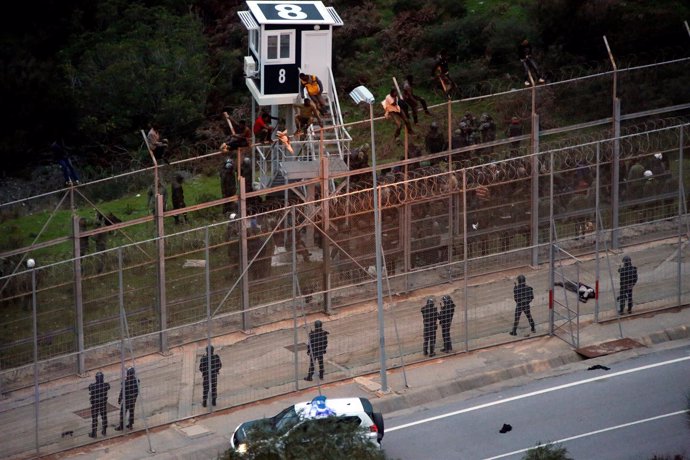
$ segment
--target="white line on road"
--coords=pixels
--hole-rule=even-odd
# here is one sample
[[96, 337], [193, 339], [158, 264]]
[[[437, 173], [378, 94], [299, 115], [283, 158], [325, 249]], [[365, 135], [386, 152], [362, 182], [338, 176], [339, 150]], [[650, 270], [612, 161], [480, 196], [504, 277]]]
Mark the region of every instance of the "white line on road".
[[[627, 423], [606, 428], [561, 439], [562, 440], [548, 442], [541, 445], [547, 446], [545, 445], [561, 444], [573, 440], [595, 435], [609, 431], [624, 428], [665, 418], [687, 413], [687, 410], [682, 410], [674, 412]], [[519, 450], [484, 459], [485, 460], [493, 460], [507, 457], [523, 453], [535, 448], [533, 447], [523, 449]]]
[[544, 394], [589, 383], [633, 373], [690, 360], [690, 356], [679, 358], [612, 373], [573, 382], [524, 394], [479, 405], [459, 410], [413, 422], [385, 429], [387, 433], [446, 418], [514, 401]]

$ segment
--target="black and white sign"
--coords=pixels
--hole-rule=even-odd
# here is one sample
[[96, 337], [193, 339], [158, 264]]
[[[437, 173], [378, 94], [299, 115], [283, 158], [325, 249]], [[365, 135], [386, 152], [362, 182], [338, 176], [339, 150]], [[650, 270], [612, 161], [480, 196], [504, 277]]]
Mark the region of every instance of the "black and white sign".
[[247, 4], [254, 16], [260, 24], [333, 24], [334, 21], [321, 1], [294, 1], [290, 2], [272, 1], [248, 1]]

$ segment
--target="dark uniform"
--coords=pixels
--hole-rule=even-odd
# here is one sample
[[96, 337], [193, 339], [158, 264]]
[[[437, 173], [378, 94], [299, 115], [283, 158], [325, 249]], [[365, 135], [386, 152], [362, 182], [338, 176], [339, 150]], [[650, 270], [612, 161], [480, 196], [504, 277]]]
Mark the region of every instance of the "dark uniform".
[[128, 412], [128, 423], [127, 428], [130, 429], [133, 427], [134, 417], [135, 405], [139, 392], [139, 382], [135, 375], [135, 369], [131, 367], [127, 369], [126, 378], [122, 387], [118, 398], [118, 402], [121, 406], [120, 413], [120, 419], [119, 426], [114, 429], [120, 432], [123, 428], [125, 412]]
[[[518, 117], [512, 117], [511, 123], [506, 130], [506, 136], [510, 138], [524, 135], [523, 134], [523, 128]], [[521, 141], [517, 140], [510, 143], [510, 158], [519, 156], [520, 152], [520, 147]]]
[[100, 371], [95, 374], [95, 382], [90, 384], [88, 388], [90, 398], [92, 422], [92, 428], [89, 434], [90, 437], [95, 438], [98, 424], [98, 416], [100, 415], [102, 419], [102, 435], [106, 436], [107, 420], [107, 404], [108, 392], [111, 384], [104, 382], [104, 374]]
[[314, 360], [318, 360], [319, 366], [319, 379], [323, 380], [324, 374], [324, 365], [323, 356], [326, 352], [328, 344], [328, 332], [323, 330], [321, 321], [317, 320], [314, 324], [314, 330], [309, 332], [309, 339], [307, 349], [307, 353], [310, 358], [310, 363], [307, 377], [305, 377], [305, 381], [311, 381], [315, 368]]
[[251, 158], [245, 157], [242, 164], [240, 168], [240, 173], [245, 180], [245, 192], [249, 193], [249, 192], [253, 191], [253, 187], [252, 180], [253, 182], [252, 171], [252, 167]]
[[[177, 175], [171, 185], [171, 192], [173, 209], [180, 209], [186, 207], [184, 196], [184, 190], [182, 184], [184, 180], [182, 175]], [[184, 212], [181, 216], [183, 222], [187, 223], [187, 216]], [[180, 215], [175, 215], [174, 220], [176, 224], [180, 222]]]
[[514, 287], [514, 299], [516, 304], [513, 328], [509, 335], [516, 335], [516, 331], [519, 321], [521, 313], [524, 312], [528, 320], [531, 327], [531, 331], [535, 333], [535, 324], [530, 311], [530, 304], [534, 297], [532, 288], [526, 284], [524, 275], [519, 275], [517, 279], [517, 283]]
[[544, 83], [543, 75], [541, 73], [535, 61], [532, 56], [532, 49], [531, 45], [527, 39], [524, 39], [518, 46], [518, 55], [523, 65], [524, 71], [525, 85], [527, 86], [531, 84], [529, 76], [530, 72], [532, 74], [534, 79], [540, 83]]
[[433, 299], [429, 298], [426, 303], [427, 304], [420, 309], [423, 317], [423, 351], [424, 355], [435, 356], [434, 350], [436, 341], [436, 333], [438, 325], [438, 312], [435, 306]]
[[442, 296], [442, 302], [441, 309], [439, 313], [439, 322], [441, 326], [443, 342], [444, 344], [442, 351], [447, 353], [452, 351], [452, 346], [450, 334], [450, 329], [452, 321], [454, 315], [455, 305], [452, 299], [447, 295]]
[[[221, 190], [223, 198], [227, 198], [236, 195], [237, 191], [237, 180], [235, 174], [235, 166], [233, 161], [229, 158], [227, 158], [222, 165], [220, 169], [220, 180]], [[223, 206], [223, 213], [228, 214], [232, 212], [232, 203], [225, 203]]]
[[427, 150], [429, 154], [439, 153], [447, 149], [447, 144], [444, 136], [440, 131], [437, 123], [433, 121], [430, 126], [429, 130], [425, 137], [425, 145]]
[[[207, 402], [209, 390], [209, 383], [211, 388], [212, 405], [216, 406], [217, 390], [217, 377], [222, 365], [220, 357], [216, 354], [214, 354], [214, 347], [210, 345], [207, 349], [207, 354], [201, 358], [199, 369], [202, 374], [203, 380], [203, 407], [207, 407]], [[209, 356], [211, 356], [211, 364], [209, 368]]]
[[618, 268], [620, 285], [620, 293], [618, 298], [619, 302], [619, 314], [623, 314], [625, 305], [627, 298], [628, 309], [628, 313], [631, 313], [633, 304], [632, 289], [638, 280], [637, 267], [632, 265], [630, 256], [627, 255], [623, 257], [623, 266]]

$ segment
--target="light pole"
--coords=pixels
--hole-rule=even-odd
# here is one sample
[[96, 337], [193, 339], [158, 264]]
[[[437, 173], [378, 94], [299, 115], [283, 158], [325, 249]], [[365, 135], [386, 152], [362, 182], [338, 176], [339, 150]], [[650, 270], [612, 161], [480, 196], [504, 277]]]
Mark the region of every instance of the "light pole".
[[382, 277], [381, 226], [380, 211], [378, 199], [376, 162], [376, 154], [373, 117], [373, 105], [375, 101], [373, 94], [364, 86], [359, 86], [350, 93], [350, 96], [356, 104], [363, 102], [369, 103], [370, 115], [371, 137], [372, 161], [373, 195], [375, 227], [376, 276], [377, 296], [377, 306], [379, 330], [380, 365], [381, 383], [381, 392], [388, 392], [386, 366], [385, 335], [383, 308]]

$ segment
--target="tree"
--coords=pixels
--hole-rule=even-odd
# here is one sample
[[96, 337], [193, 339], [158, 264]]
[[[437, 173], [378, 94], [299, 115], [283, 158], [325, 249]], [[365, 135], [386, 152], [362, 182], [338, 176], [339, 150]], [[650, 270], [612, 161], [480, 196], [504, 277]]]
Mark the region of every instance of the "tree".
[[267, 424], [258, 423], [254, 425], [250, 431], [249, 437], [252, 441], [248, 448], [247, 452], [241, 455], [230, 449], [221, 456], [219, 460], [320, 460], [324, 458], [331, 460], [349, 460], [355, 458], [359, 460], [383, 460], [387, 458], [385, 453], [368, 440], [359, 424], [359, 418], [330, 416], [326, 418], [305, 420], [299, 423], [299, 419], [282, 427], [280, 431], [272, 431]]
[[146, 129], [149, 123], [155, 122], [163, 128], [163, 133], [191, 133], [203, 119], [206, 101], [210, 86], [207, 59], [207, 47], [199, 19], [189, 14], [179, 16], [160, 6], [147, 7], [138, 3], [114, 2], [109, 9], [106, 1], [99, 13], [104, 30], [87, 32], [77, 37], [63, 54], [63, 65], [68, 85], [79, 111], [79, 130], [92, 142], [106, 147], [123, 141], [125, 148], [136, 148], [142, 141], [139, 130]]
[[568, 456], [567, 449], [561, 445], [555, 444], [545, 444], [543, 445], [539, 442], [536, 447], [531, 449], [523, 456], [523, 460], [574, 460]]

